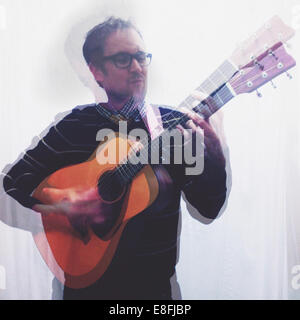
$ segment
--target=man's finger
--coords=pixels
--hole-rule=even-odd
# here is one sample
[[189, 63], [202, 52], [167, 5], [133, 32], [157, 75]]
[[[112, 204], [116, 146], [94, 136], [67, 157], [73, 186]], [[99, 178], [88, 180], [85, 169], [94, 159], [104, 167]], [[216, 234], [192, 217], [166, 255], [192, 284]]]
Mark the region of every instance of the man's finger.
[[193, 134], [194, 133], [195, 133], [197, 129], [197, 125], [195, 124], [193, 120], [190, 120], [186, 122], [186, 125], [187, 129], [191, 129]]
[[54, 188], [46, 187], [47, 188], [43, 188], [43, 192], [46, 196], [50, 202], [54, 202], [56, 203], [60, 202], [64, 200], [68, 200], [72, 202], [77, 200], [78, 197], [76, 192], [73, 188], [63, 189]]
[[[214, 139], [216, 138], [216, 134], [212, 127], [211, 126], [208, 120], [203, 119], [201, 116], [194, 112], [191, 112], [191, 111], [184, 107], [182, 107], [181, 110], [183, 113], [187, 114], [187, 115], [192, 121], [188, 121], [185, 126], [193, 130], [193, 132], [197, 132], [197, 126], [199, 126], [204, 132], [205, 137]], [[186, 140], [187, 135], [186, 133], [185, 138]]]
[[191, 136], [187, 130], [182, 126], [181, 125], [177, 125], [176, 128], [180, 131], [183, 136], [185, 141], [191, 138]]
[[38, 205], [34, 205], [32, 209], [37, 212], [41, 213], [41, 214], [46, 216], [50, 214], [63, 214], [62, 209], [58, 207], [55, 205], [48, 205], [36, 204]]
[[181, 112], [185, 114], [191, 119], [192, 119], [196, 116], [194, 115], [197, 115], [195, 112], [184, 107], [181, 107], [180, 109], [180, 113]]
[[98, 190], [97, 188], [93, 188], [91, 189], [90, 189], [86, 191], [82, 192], [80, 199], [82, 201], [95, 200], [100, 199], [99, 195]]
[[46, 197], [47, 197], [49, 201], [54, 202], [56, 202], [63, 201], [61, 200], [67, 196], [67, 192], [65, 189], [61, 189], [53, 188], [45, 187], [47, 188], [43, 188], [43, 192]]
[[180, 111], [185, 114], [192, 120], [196, 123], [198, 124], [199, 123], [205, 122], [204, 118], [203, 118], [198, 114], [195, 112], [184, 107], [180, 108]]

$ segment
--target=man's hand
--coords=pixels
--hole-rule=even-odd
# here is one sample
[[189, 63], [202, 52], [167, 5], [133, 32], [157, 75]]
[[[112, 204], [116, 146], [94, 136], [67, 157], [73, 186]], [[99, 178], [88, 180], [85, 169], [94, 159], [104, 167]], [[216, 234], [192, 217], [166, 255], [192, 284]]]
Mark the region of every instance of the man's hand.
[[33, 210], [46, 216], [50, 214], [56, 214], [66, 216], [75, 230], [79, 232], [83, 239], [88, 240], [88, 226], [91, 224], [100, 224], [105, 222], [105, 217], [101, 214], [102, 210], [101, 209], [102, 205], [97, 189], [93, 189], [83, 192], [77, 191], [72, 188], [66, 189], [44, 188], [43, 191], [46, 196], [49, 200], [49, 202], [56, 202], [50, 205], [38, 204], [33, 206]]
[[[193, 144], [195, 140], [196, 142], [195, 135], [200, 135], [204, 143], [208, 154], [215, 163], [225, 168], [225, 158], [222, 149], [220, 141], [214, 130], [210, 124], [209, 120], [205, 120], [199, 115], [193, 111], [189, 110], [185, 108], [181, 108], [181, 112], [185, 113], [190, 119], [186, 124], [185, 127], [178, 125], [177, 127], [181, 132], [184, 135], [185, 141], [189, 141], [193, 138]], [[201, 102], [206, 98], [201, 94], [199, 93], [193, 95]], [[185, 129], [192, 129], [192, 134], [191, 132]]]

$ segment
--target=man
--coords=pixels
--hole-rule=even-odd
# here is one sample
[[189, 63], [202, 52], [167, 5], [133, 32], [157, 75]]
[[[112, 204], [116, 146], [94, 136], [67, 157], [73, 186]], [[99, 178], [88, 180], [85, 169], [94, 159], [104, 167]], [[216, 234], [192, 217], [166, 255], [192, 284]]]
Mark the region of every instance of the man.
[[[53, 205], [46, 205], [31, 196], [34, 189], [48, 176], [60, 168], [85, 161], [97, 148], [96, 134], [100, 129], [109, 128], [118, 131], [118, 123], [108, 119], [102, 110], [115, 115], [124, 114], [128, 119], [128, 129], [141, 128], [152, 134], [152, 120], [146, 115], [149, 110], [143, 108], [147, 89], [147, 72], [152, 56], [146, 53], [145, 44], [139, 32], [132, 23], [111, 17], [103, 23], [95, 27], [88, 33], [83, 49], [83, 53], [90, 70], [98, 84], [107, 92], [108, 102], [76, 108], [49, 131], [36, 147], [26, 152], [23, 158], [11, 168], [4, 181], [5, 191], [23, 205], [43, 215], [54, 213], [67, 216], [75, 228], [84, 236], [87, 225], [105, 227], [109, 220], [101, 211], [96, 189], [83, 193], [66, 190], [48, 189], [44, 190], [50, 197], [55, 194], [63, 195], [63, 201]], [[187, 112], [190, 119], [184, 126], [176, 126], [184, 136], [192, 139], [198, 134], [204, 132], [205, 154], [204, 170], [202, 174], [194, 176], [185, 176], [184, 165], [162, 165], [162, 171], [168, 184], [160, 193], [158, 200], [146, 210], [130, 220], [124, 231], [115, 255], [110, 265], [102, 277], [87, 288], [78, 289], [64, 288], [64, 299], [172, 299], [170, 279], [175, 273], [178, 237], [177, 233], [181, 191], [183, 191], [188, 201], [205, 217], [215, 220], [226, 199], [226, 182], [225, 161], [220, 142], [210, 124], [194, 113]], [[171, 111], [167, 108], [159, 107], [155, 112], [162, 119]], [[129, 107], [128, 101], [138, 102]], [[163, 204], [158, 201], [164, 199]]]

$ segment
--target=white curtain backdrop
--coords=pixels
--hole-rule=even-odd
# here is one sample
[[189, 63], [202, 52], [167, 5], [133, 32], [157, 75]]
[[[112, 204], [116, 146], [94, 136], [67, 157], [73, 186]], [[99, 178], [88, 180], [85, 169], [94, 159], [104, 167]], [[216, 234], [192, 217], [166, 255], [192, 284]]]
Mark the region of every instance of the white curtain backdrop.
[[[154, 54], [150, 73], [148, 97], [151, 102], [176, 106], [232, 53], [239, 41], [245, 39], [276, 14], [296, 29], [300, 30], [300, 0], [254, 0], [250, 1], [222, 0], [150, 0], [106, 0], [0, 0], [0, 146], [1, 152], [0, 165], [3, 170], [20, 156], [22, 152], [37, 141], [37, 137], [62, 113], [78, 105], [95, 102], [95, 97], [91, 89], [96, 87], [80, 55], [84, 35], [93, 26], [111, 14], [134, 18], [143, 33], [149, 52]], [[261, 89], [264, 98], [259, 99], [255, 93], [237, 96], [224, 109], [224, 130], [230, 154], [230, 162], [232, 174], [231, 191], [226, 208], [221, 217], [211, 224], [202, 224], [190, 215], [182, 200], [181, 235], [177, 275], [183, 299], [300, 299], [300, 177], [300, 131], [299, 127], [300, 107], [300, 80], [299, 76], [300, 54], [300, 37], [298, 33], [292, 40], [290, 52], [299, 64], [291, 73], [295, 79], [289, 80], [285, 74], [274, 80], [277, 86], [276, 91], [269, 83]], [[0, 299], [51, 299], [53, 276], [39, 254], [29, 230], [40, 222], [36, 214], [18, 204], [4, 193], [1, 180], [0, 192]]]

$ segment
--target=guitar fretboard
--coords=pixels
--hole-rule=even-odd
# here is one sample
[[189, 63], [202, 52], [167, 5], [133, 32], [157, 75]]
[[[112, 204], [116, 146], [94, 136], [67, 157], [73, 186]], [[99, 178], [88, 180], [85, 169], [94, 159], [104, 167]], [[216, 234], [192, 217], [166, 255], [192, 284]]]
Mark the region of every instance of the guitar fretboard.
[[[165, 126], [165, 131], [159, 136], [150, 142], [148, 140], [145, 147], [140, 151], [140, 159], [147, 160], [142, 163], [140, 162], [136, 163], [133, 159], [135, 155], [134, 151], [131, 157], [129, 153], [127, 161], [120, 164], [118, 166], [115, 170], [121, 183], [129, 184], [139, 171], [144, 167], [146, 163], [156, 164], [160, 163], [158, 159], [152, 159], [153, 150], [157, 151], [153, 153], [157, 155], [161, 154], [160, 150], [162, 147], [162, 141], [164, 137], [170, 130], [175, 129], [177, 125], [183, 125], [190, 119], [188, 116], [177, 111], [171, 111], [171, 112], [163, 116], [162, 121]], [[234, 97], [232, 91], [226, 83], [209, 97], [209, 104], [204, 101], [193, 108], [190, 104], [185, 106], [191, 108], [202, 117], [207, 119], [220, 109]]]
[[[199, 100], [197, 106], [193, 106], [194, 104], [191, 100], [188, 105], [186, 102], [186, 108], [191, 109], [202, 117], [202, 118], [207, 119], [219, 110], [234, 97], [234, 95], [228, 84], [224, 84], [220, 88], [204, 101], [199, 104]], [[163, 117], [163, 122], [168, 124], [168, 129], [174, 129], [178, 124], [183, 125], [189, 120], [188, 115], [183, 115], [179, 117], [179, 111], [173, 111]]]
[[[209, 96], [218, 90], [226, 83], [231, 79], [238, 70], [229, 60], [225, 60], [220, 67], [215, 70], [199, 87], [194, 90], [200, 92], [201, 92]], [[179, 105], [179, 108], [183, 107], [187, 108], [191, 108], [191, 106], [195, 107], [199, 103], [197, 99], [191, 94]]]

